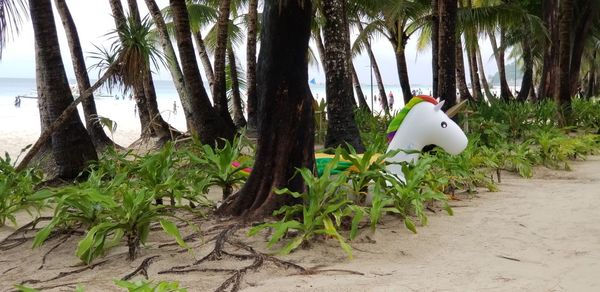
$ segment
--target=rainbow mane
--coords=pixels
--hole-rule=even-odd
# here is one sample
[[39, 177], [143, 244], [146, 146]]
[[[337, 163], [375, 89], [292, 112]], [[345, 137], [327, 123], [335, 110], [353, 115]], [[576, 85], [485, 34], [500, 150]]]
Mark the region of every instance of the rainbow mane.
[[390, 143], [394, 137], [401, 124], [410, 110], [417, 104], [425, 101], [437, 105], [438, 101], [431, 96], [423, 95], [419, 95], [413, 97], [398, 114], [394, 117], [390, 123], [386, 132], [387, 134], [388, 143]]

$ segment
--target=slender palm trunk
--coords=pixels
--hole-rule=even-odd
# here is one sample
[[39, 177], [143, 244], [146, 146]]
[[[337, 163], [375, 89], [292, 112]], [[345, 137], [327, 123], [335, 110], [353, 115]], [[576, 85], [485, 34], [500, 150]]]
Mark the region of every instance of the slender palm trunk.
[[323, 31], [325, 50], [326, 72], [326, 95], [328, 111], [328, 126], [325, 147], [330, 147], [334, 148], [339, 146], [346, 147], [347, 143], [361, 153], [364, 149], [354, 117], [353, 106], [347, 99], [353, 95], [351, 72], [348, 71], [350, 67], [348, 63], [347, 52], [349, 51], [350, 41], [348, 27], [344, 21], [346, 15], [345, 0], [331, 0], [329, 1], [324, 1], [322, 7], [323, 14], [326, 20]]
[[479, 69], [481, 74], [480, 75], [483, 89], [487, 98], [489, 99], [493, 97], [493, 95], [490, 89], [489, 83], [488, 83], [484, 68], [481, 52], [478, 47], [476, 52], [476, 56]]
[[[365, 44], [365, 48], [370, 60], [377, 85], [379, 94], [380, 97], [385, 99], [385, 105], [387, 109], [384, 107], [384, 111], [389, 112], [389, 105], [387, 99], [386, 91], [383, 83], [381, 74], [378, 63], [372, 49], [370, 42], [367, 41]], [[360, 33], [363, 33], [364, 29], [361, 22], [357, 21], [357, 26]]]
[[[55, 0], [56, 7], [61, 18], [66, 34], [71, 55], [74, 70], [78, 85], [79, 92], [82, 93], [91, 86], [85, 63], [85, 61], [75, 23], [69, 10], [65, 0]], [[82, 103], [85, 118], [86, 128], [97, 150], [101, 151], [109, 146], [113, 146], [114, 142], [107, 136], [97, 119], [98, 117], [96, 106], [93, 96], [89, 98], [85, 99]]]
[[212, 97], [215, 111], [220, 115], [224, 122], [233, 127], [233, 121], [228, 109], [228, 102], [227, 98], [225, 66], [226, 60], [226, 54], [228, 39], [228, 31], [231, 1], [232, 0], [221, 0], [219, 3], [217, 25], [217, 34], [216, 45], [214, 55], [214, 76], [215, 80], [212, 90]]
[[395, 56], [397, 69], [399, 77], [400, 84], [402, 89], [404, 101], [406, 105], [412, 97], [412, 93], [410, 88], [410, 84], [407, 65], [406, 61], [405, 48], [403, 43], [394, 48], [395, 52]]
[[359, 108], [362, 110], [370, 112], [370, 110], [367, 102], [366, 101], [365, 97], [360, 84], [360, 81], [357, 74], [353, 63], [351, 63], [351, 66], [352, 80], [354, 88], [359, 104]]
[[211, 63], [205, 43], [202, 35], [200, 30], [196, 31], [198, 32], [193, 33], [193, 38], [197, 48], [199, 57], [204, 69], [211, 92], [214, 85], [215, 80], [213, 68]]
[[466, 77], [464, 65], [464, 61], [462, 41], [460, 37], [458, 37], [456, 43], [456, 75], [457, 85], [459, 92], [461, 101], [464, 100], [472, 100], [473, 98], [468, 89], [466, 81]]
[[549, 38], [546, 42], [544, 53], [544, 58], [538, 93], [539, 99], [546, 99], [555, 96], [558, 74], [557, 70], [558, 66], [556, 57], [559, 53], [558, 30], [558, 0], [547, 0], [542, 2], [544, 22], [545, 27], [548, 29], [549, 34]]
[[457, 0], [439, 0], [439, 16], [440, 20], [438, 46], [438, 54], [439, 60], [438, 64], [439, 72], [438, 89], [440, 98], [445, 100], [443, 111], [448, 109], [456, 104], [456, 75], [455, 71], [456, 61], [456, 24], [457, 4]]
[[159, 8], [155, 1], [156, 0], [144, 0], [154, 21], [158, 35], [158, 39], [165, 55], [168, 68], [181, 101], [182, 106], [188, 125], [193, 124], [191, 110], [191, 98], [189, 94], [186, 90], [183, 74], [170, 38], [166, 24]]
[[467, 52], [468, 62], [470, 69], [471, 82], [473, 94], [473, 100], [482, 100], [482, 91], [481, 84], [479, 76], [479, 70], [476, 58], [476, 49], [475, 45], [471, 44], [467, 46]]
[[227, 51], [228, 55], [229, 66], [231, 82], [232, 94], [233, 111], [233, 115], [234, 123], [237, 128], [242, 128], [246, 126], [246, 120], [243, 114], [243, 111], [241, 97], [239, 84], [236, 58], [233, 50], [230, 46]]
[[[56, 28], [50, 0], [29, 0], [30, 13], [33, 25], [35, 44], [36, 74], [36, 80], [40, 103], [40, 116], [48, 120], [42, 122], [43, 125], [49, 125], [60, 116], [73, 100], [61, 56]], [[97, 160], [97, 155], [91, 139], [83, 125], [78, 113], [74, 113], [69, 118], [64, 127], [54, 132], [51, 139], [52, 151], [57, 167], [56, 177], [66, 179], [73, 179], [82, 172], [90, 161]]]
[[321, 65], [325, 73], [327, 71], [326, 66], [327, 66], [327, 62], [325, 56], [325, 48], [323, 40], [321, 36], [321, 31], [319, 28], [317, 32], [313, 32], [313, 34], [317, 48], [321, 63]]
[[578, 11], [582, 11], [573, 19], [574, 25], [574, 31], [573, 29], [570, 69], [570, 92], [573, 97], [581, 88], [580, 79], [580, 74], [582, 57], [591, 28], [593, 23], [598, 17], [600, 13], [598, 10], [598, 5], [593, 6], [592, 1], [598, 1], [596, 0], [581, 0], [575, 2], [579, 8]]
[[497, 64], [500, 81], [500, 96], [502, 100], [507, 101], [513, 98], [513, 96], [510, 89], [506, 78], [505, 61], [504, 57], [505, 55], [505, 48], [502, 47], [505, 42], [505, 32], [501, 28], [500, 35], [500, 42], [501, 40], [500, 46], [498, 46], [495, 35], [493, 33], [489, 33], [490, 41], [491, 42]]
[[258, 113], [257, 112], [257, 95], [256, 72], [256, 62], [257, 40], [257, 33], [258, 13], [257, 8], [258, 4], [258, 0], [249, 0], [248, 20], [247, 29], [248, 29], [246, 57], [247, 63], [246, 73], [247, 95], [247, 102], [246, 106], [248, 118], [248, 123], [247, 127], [250, 133], [254, 132], [258, 129], [257, 120]]
[[564, 127], [568, 125], [570, 121], [571, 111], [570, 71], [571, 43], [571, 30], [574, 14], [574, 0], [560, 0], [560, 7], [559, 38], [559, 87], [558, 94], [554, 97], [558, 105], [559, 105], [558, 116], [559, 125]]
[[221, 137], [231, 141], [234, 136], [234, 127], [228, 124], [214, 111], [204, 87], [195, 56], [186, 4], [184, 0], [170, 0], [170, 3], [173, 15], [173, 20], [175, 28], [175, 36], [179, 53], [187, 91], [193, 96], [195, 101], [192, 105], [192, 112], [194, 116], [194, 123], [193, 127], [197, 132], [203, 144], [215, 145], [215, 143], [221, 143]]
[[522, 101], [526, 101], [531, 91], [531, 87], [533, 87], [533, 60], [530, 41], [526, 37], [522, 41], [523, 58], [524, 66], [524, 74], [522, 79], [521, 88], [517, 96], [517, 100]]
[[588, 76], [586, 92], [586, 96], [589, 100], [594, 94], [595, 90], [596, 70], [596, 61], [597, 53], [595, 50], [593, 54], [591, 68]]

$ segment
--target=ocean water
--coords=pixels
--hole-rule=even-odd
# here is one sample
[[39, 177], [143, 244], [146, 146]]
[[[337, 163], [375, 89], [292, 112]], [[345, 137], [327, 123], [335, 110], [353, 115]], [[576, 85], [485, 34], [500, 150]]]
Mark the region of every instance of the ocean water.
[[[20, 150], [27, 145], [35, 142], [40, 133], [40, 125], [37, 99], [29, 98], [21, 98], [21, 103], [19, 107], [15, 106], [15, 96], [36, 96], [36, 84], [35, 79], [19, 78], [0, 78], [0, 154], [7, 152], [13, 157], [19, 154]], [[135, 110], [135, 102], [118, 91], [107, 92], [104, 88], [95, 94], [95, 99], [99, 116], [108, 118], [116, 122], [117, 128], [115, 133], [106, 132], [120, 145], [128, 145], [139, 137], [140, 129], [139, 120]], [[176, 128], [182, 131], [187, 131], [186, 124], [180, 101], [175, 88], [171, 81], [156, 80], [155, 85], [158, 105], [164, 119]], [[398, 110], [403, 106], [401, 88], [397, 85], [386, 85], [386, 93], [392, 92], [395, 97], [394, 110]], [[373, 103], [376, 111], [381, 112], [381, 107], [376, 97], [371, 98], [371, 84], [363, 84], [362, 88], [369, 104]], [[320, 100], [325, 98], [325, 84], [311, 84], [310, 87], [314, 97]], [[424, 94], [428, 94], [430, 89], [426, 87], [415, 87], [414, 90], [421, 90]], [[373, 85], [373, 93], [377, 96], [378, 88]], [[83, 113], [80, 105], [79, 110], [80, 117], [83, 118]], [[75, 85], [76, 80], [70, 80], [70, 84]]]

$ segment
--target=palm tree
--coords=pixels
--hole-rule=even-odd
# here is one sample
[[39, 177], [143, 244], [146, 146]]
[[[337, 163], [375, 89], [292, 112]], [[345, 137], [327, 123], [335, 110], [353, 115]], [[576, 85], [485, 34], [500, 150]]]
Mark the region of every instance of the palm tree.
[[457, 0], [438, 0], [438, 6], [439, 19], [438, 44], [437, 52], [438, 58], [438, 95], [445, 101], [443, 110], [446, 110], [456, 104], [456, 77], [455, 73], [456, 59], [456, 26], [457, 4]]
[[464, 100], [472, 100], [473, 98], [468, 89], [465, 76], [464, 60], [462, 42], [462, 41], [459, 35], [456, 42], [456, 74], [457, 84], [460, 96], [461, 101]]
[[[72, 61], [80, 93], [82, 93], [91, 86], [87, 72], [84, 58], [75, 23], [72, 17], [65, 0], [55, 0], [55, 4], [61, 18], [66, 33]], [[101, 151], [108, 146], [113, 146], [114, 142], [107, 136], [98, 120], [98, 116], [95, 103], [92, 95], [88, 98], [84, 99], [82, 103], [87, 130], [97, 150]]]
[[285, 187], [293, 191], [303, 191], [305, 186], [301, 177], [295, 174], [297, 168], [312, 168], [314, 161], [314, 132], [312, 102], [308, 85], [308, 65], [306, 56], [311, 30], [312, 1], [288, 1], [266, 0], [263, 12], [263, 30], [257, 70], [259, 115], [258, 147], [254, 168], [247, 182], [239, 192], [231, 196], [217, 209], [219, 214], [242, 216], [249, 218], [257, 218], [271, 215], [273, 211], [290, 202], [290, 197], [278, 195], [274, 191]]
[[248, 118], [247, 128], [249, 133], [255, 132], [257, 129], [257, 111], [256, 113], [257, 106], [256, 63], [256, 59], [258, 23], [258, 0], [248, 0], [248, 11], [247, 36], [247, 46], [246, 59], [247, 63], [246, 67], [247, 97], [247, 102], [246, 106]]
[[229, 20], [231, 9], [232, 0], [220, 0], [218, 8], [216, 43], [214, 54], [214, 83], [212, 89], [212, 95], [214, 107], [216, 111], [224, 121], [224, 122], [233, 126], [233, 122], [230, 114], [228, 108], [226, 84], [226, 76], [225, 69], [226, 59], [227, 43], [230, 19]]
[[228, 58], [229, 76], [231, 81], [230, 83], [232, 100], [233, 118], [234, 125], [239, 129], [245, 127], [247, 123], [245, 118], [243, 114], [242, 102], [240, 90], [240, 86], [238, 70], [236, 57], [233, 49], [231, 45], [227, 49]]
[[184, 0], [170, 0], [170, 7], [171, 7], [176, 39], [187, 89], [190, 95], [194, 97], [195, 101], [192, 105], [192, 112], [194, 116], [195, 125], [192, 125], [198, 135], [202, 143], [213, 145], [216, 143], [221, 143], [221, 137], [231, 141], [234, 136], [234, 128], [223, 120], [221, 116], [216, 113], [209, 100], [205, 89], [203, 85], [197, 62], [195, 56], [186, 4]]
[[183, 109], [188, 125], [194, 124], [192, 118], [191, 109], [192, 98], [186, 90], [183, 74], [180, 66], [168, 32], [168, 28], [161, 12], [155, 0], [145, 0], [145, 2], [153, 19], [158, 36], [158, 41], [159, 41], [166, 59], [167, 65], [177, 91], [180, 98]]
[[358, 129], [355, 122], [353, 108], [350, 99], [354, 100], [352, 83], [349, 60], [350, 43], [345, 2], [344, 0], [328, 0], [322, 2], [322, 13], [325, 19], [325, 25], [323, 26], [325, 70], [326, 82], [326, 94], [328, 113], [328, 124], [325, 147], [329, 148], [350, 145], [360, 152], [364, 151], [364, 147], [362, 143]]
[[[34, 32], [36, 64], [36, 80], [38, 88], [40, 115], [43, 131], [66, 109], [73, 100], [61, 56], [52, 8], [51, 0], [29, 0], [29, 6]], [[57, 166], [56, 177], [64, 179], [72, 179], [78, 176], [85, 168], [90, 161], [97, 160], [97, 155], [91, 139], [83, 125], [78, 113], [73, 113], [65, 125], [52, 134], [52, 153]]]
[[560, 3], [559, 39], [559, 87], [555, 100], [559, 106], [558, 117], [559, 125], [566, 126], [570, 120], [571, 110], [571, 94], [569, 85], [570, 81], [571, 34], [571, 28], [574, 16], [574, 5], [573, 0], [561, 0]]

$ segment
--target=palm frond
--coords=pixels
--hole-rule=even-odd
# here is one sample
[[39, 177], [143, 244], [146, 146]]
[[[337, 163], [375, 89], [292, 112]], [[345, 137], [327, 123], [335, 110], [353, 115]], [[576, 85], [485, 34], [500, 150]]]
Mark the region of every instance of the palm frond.
[[6, 45], [8, 38], [12, 38], [19, 33], [21, 23], [28, 18], [28, 8], [27, 1], [23, 0], [0, 0], [0, 60], [2, 57], [2, 52]]

